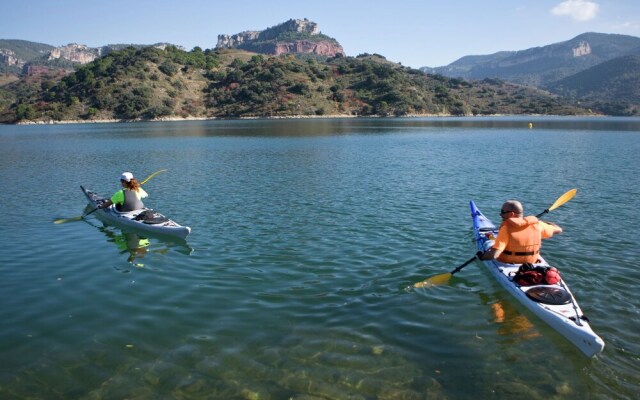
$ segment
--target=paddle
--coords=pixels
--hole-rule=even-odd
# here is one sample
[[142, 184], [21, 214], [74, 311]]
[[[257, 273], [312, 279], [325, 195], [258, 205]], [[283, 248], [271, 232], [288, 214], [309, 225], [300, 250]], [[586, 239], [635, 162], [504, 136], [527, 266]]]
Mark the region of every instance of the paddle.
[[444, 284], [452, 277], [452, 275], [458, 272], [465, 267], [475, 260], [477, 256], [475, 254], [472, 258], [467, 261], [450, 272], [444, 274], [440, 274], [427, 279], [421, 282], [415, 283], [414, 286], [416, 288], [420, 288], [428, 286]]
[[567, 202], [572, 199], [575, 195], [577, 191], [577, 189], [571, 189], [558, 198], [549, 208], [544, 210], [544, 211], [535, 217], [539, 218], [545, 214], [559, 207]]
[[[91, 211], [78, 217], [69, 218], [65, 219], [58, 219], [54, 220], [54, 224], [58, 224], [70, 222], [79, 221], [83, 219], [87, 216], [98, 210], [98, 208], [96, 208]], [[159, 173], [167, 171], [167, 169], [162, 169], [158, 171], [157, 171], [150, 175], [144, 180], [140, 183], [141, 185], [146, 183], [147, 182], [152, 178], [159, 174]]]
[[65, 219], [58, 219], [54, 221], [54, 224], [58, 224], [70, 222], [79, 221], [83, 219], [87, 216], [98, 210], [98, 208], [96, 208], [87, 213], [82, 215], [82, 216]]
[[144, 180], [141, 182], [139, 183], [142, 185], [144, 184], [152, 178], [161, 173], [167, 171], [167, 169], [162, 169], [160, 170], [155, 172], [149, 176]]
[[[454, 274], [458, 272], [476, 259], [478, 255], [476, 255], [464, 263], [450, 272], [443, 274], [436, 275], [425, 280], [414, 284], [414, 288], [421, 288], [427, 286], [438, 285], [446, 283], [452, 276]], [[536, 216], [538, 218], [547, 213], [559, 207], [564, 204], [570, 200], [575, 196], [577, 189], [571, 189], [558, 198], [549, 208], [545, 210], [541, 213]]]

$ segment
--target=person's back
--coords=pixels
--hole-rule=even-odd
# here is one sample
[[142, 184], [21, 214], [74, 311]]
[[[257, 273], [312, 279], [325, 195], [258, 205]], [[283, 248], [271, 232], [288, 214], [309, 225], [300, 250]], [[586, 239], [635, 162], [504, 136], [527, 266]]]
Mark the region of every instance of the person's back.
[[[497, 258], [500, 262], [519, 264], [527, 262], [532, 263], [537, 262], [538, 255], [540, 250], [542, 237], [541, 231], [542, 227], [537, 218], [532, 216], [524, 218], [518, 217], [514, 217], [504, 220], [500, 229], [505, 233], [501, 237], [500, 233], [496, 239], [497, 245], [494, 242], [494, 247], [503, 248], [502, 252]], [[502, 244], [503, 240], [506, 243]]]
[[123, 212], [128, 212], [142, 209], [145, 207], [142, 198], [145, 198], [149, 195], [142, 188], [140, 184], [133, 176], [131, 172], [126, 172], [121, 175], [120, 180], [122, 187], [122, 189], [116, 192], [111, 198], [100, 205], [99, 208], [105, 208], [115, 204], [116, 211]]
[[555, 234], [563, 232], [561, 228], [557, 225], [540, 221], [534, 216], [523, 217], [523, 208], [520, 202], [513, 200], [509, 200], [503, 204], [500, 214], [503, 220], [499, 230], [498, 235], [491, 249], [479, 256], [483, 260], [496, 259], [502, 262], [515, 264], [530, 263], [537, 263], [542, 240], [551, 237]]
[[144, 204], [139, 196], [139, 191], [132, 190], [128, 189], [123, 189], [123, 200], [122, 204], [117, 204], [116, 209], [121, 212], [126, 212], [138, 210], [145, 208]]

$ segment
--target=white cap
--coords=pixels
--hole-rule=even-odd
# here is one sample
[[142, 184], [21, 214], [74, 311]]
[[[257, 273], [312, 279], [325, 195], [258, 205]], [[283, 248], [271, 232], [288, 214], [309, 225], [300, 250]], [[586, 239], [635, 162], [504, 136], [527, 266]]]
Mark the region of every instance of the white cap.
[[133, 178], [133, 174], [130, 172], [125, 172], [121, 174], [120, 180], [122, 180], [128, 182], [130, 182]]

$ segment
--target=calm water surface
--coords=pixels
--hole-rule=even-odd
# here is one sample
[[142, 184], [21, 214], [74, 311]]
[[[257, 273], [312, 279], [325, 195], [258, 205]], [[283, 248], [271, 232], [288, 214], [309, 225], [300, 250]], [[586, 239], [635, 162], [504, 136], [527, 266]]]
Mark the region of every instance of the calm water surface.
[[[637, 257], [640, 133], [639, 119], [487, 118], [479, 119], [431, 119], [235, 121], [39, 126], [0, 126], [0, 183], [3, 188], [0, 263], [0, 397], [4, 399], [159, 399], [452, 399], [456, 398], [591, 399], [635, 399], [640, 391], [640, 347], [638, 340], [640, 262]], [[606, 347], [600, 356], [588, 360], [560, 336], [516, 304], [479, 265], [466, 267], [445, 286], [409, 291], [406, 287], [428, 276], [449, 271], [473, 255], [468, 207], [470, 198], [495, 221], [504, 199], [521, 198], [530, 214], [539, 213], [574, 186], [579, 194], [547, 217], [563, 226], [565, 233], [544, 243], [545, 257], [559, 268]], [[144, 185], [150, 196], [146, 204], [194, 230], [185, 243], [144, 237], [103, 224], [91, 216], [85, 221], [54, 225], [54, 219], [81, 215], [86, 205], [79, 184], [109, 196], [119, 187], [118, 175], [128, 169], [141, 178], [163, 168], [169, 169]], [[492, 312], [499, 304], [507, 313], [499, 323]]]

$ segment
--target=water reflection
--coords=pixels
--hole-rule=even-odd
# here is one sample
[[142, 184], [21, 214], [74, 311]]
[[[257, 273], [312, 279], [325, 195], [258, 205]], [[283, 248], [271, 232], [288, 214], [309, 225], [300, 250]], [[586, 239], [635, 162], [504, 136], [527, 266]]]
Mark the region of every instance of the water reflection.
[[86, 219], [84, 221], [91, 225], [104, 234], [108, 242], [115, 244], [121, 254], [127, 256], [127, 262], [136, 267], [144, 267], [143, 258], [150, 254], [166, 254], [172, 249], [186, 255], [190, 255], [193, 250], [184, 239], [165, 239], [158, 237], [147, 237], [135, 232], [122, 229], [103, 223], [101, 227]]
[[492, 322], [497, 324], [497, 333], [510, 343], [533, 339], [539, 337], [540, 333], [527, 316], [518, 311], [511, 301], [505, 301], [499, 298], [490, 298], [490, 296], [484, 293], [479, 293], [482, 304], [488, 305], [491, 308]]
[[540, 336], [540, 334], [535, 328], [532, 322], [524, 315], [518, 313], [510, 304], [499, 301], [490, 305], [494, 316], [494, 322], [499, 325], [497, 332], [499, 335], [511, 338], [515, 341], [520, 340], [528, 340]]
[[[543, 130], [630, 131], [640, 131], [640, 118], [619, 117], [553, 117], [513, 116], [511, 117], [435, 117], [413, 118], [324, 118], [311, 121], [305, 119], [216, 120], [159, 122], [147, 122], [103, 124], [56, 125], [41, 127], [20, 127], [20, 134], [16, 135], [16, 127], [0, 128], [0, 141], [29, 139], [31, 129], [35, 135], [42, 134], [42, 130], [47, 129], [47, 137], [54, 132], [58, 138], [73, 138], [75, 141], [80, 133], [92, 138], [102, 134], [121, 139], [185, 137], [300, 137], [334, 136], [361, 134], [397, 133], [433, 129], [439, 130], [452, 128], [471, 129], [511, 129], [535, 132]], [[47, 145], [52, 146], [51, 142], [47, 140]]]
[[[129, 254], [127, 261], [137, 266], [143, 266], [143, 264], [135, 264], [134, 262], [137, 258], [142, 259], [147, 253], [147, 248], [150, 244], [149, 239], [132, 232], [124, 232], [123, 230], [122, 234], [116, 234], [110, 237], [108, 241], [112, 241], [115, 243], [121, 254]], [[104, 230], [104, 231], [109, 237], [108, 231]]]

